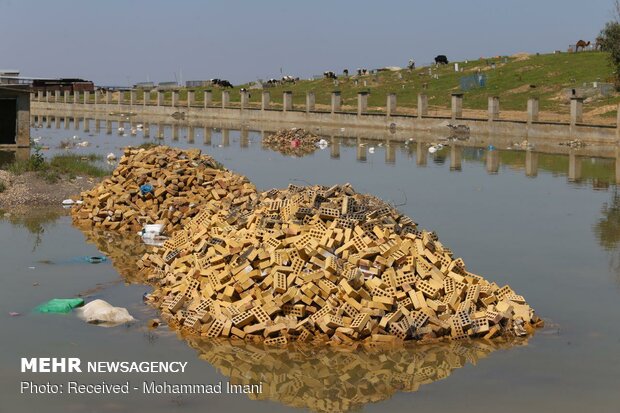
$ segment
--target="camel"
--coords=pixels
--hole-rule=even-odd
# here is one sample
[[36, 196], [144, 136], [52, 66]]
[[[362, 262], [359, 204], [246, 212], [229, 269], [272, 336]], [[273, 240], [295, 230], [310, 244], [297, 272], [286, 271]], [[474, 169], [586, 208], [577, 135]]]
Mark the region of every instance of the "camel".
[[576, 50], [574, 51], [578, 52], [580, 47], [583, 50], [590, 45], [590, 41], [586, 42], [583, 40], [579, 40], [576, 44]]

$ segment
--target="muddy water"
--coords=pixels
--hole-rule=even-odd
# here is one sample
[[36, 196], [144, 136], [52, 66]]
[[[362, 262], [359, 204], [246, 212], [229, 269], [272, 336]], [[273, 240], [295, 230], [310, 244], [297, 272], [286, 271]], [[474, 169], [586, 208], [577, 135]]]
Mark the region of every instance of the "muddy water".
[[[259, 133], [211, 130], [211, 144], [205, 145], [201, 134], [188, 143], [186, 130], [180, 129], [177, 142], [166, 129], [164, 142], [178, 146], [203, 148], [230, 168], [247, 175], [261, 188], [304, 182], [326, 184], [349, 181], [358, 189], [392, 201], [422, 226], [437, 231], [442, 242], [464, 258], [471, 270], [501, 284], [510, 283], [547, 321], [548, 327], [522, 343], [476, 343], [360, 352], [308, 349], [285, 350], [218, 342], [185, 341], [167, 329], [148, 330], [144, 323], [156, 314], [140, 300], [148, 288], [135, 279], [131, 260], [143, 252], [141, 245], [104, 234], [84, 233], [71, 226], [69, 217], [51, 214], [33, 215], [27, 221], [9, 216], [0, 222], [2, 288], [0, 292], [0, 411], [163, 411], [290, 411], [301, 408], [322, 411], [358, 409], [365, 411], [463, 411], [488, 412], [500, 410], [508, 412], [559, 410], [565, 412], [617, 412], [620, 401], [617, 378], [620, 373], [620, 218], [620, 196], [615, 185], [614, 160], [576, 156], [536, 154], [515, 151], [468, 148], [465, 143], [456, 158], [448, 147], [432, 155], [414, 142], [388, 147], [374, 143], [342, 140], [337, 153], [332, 146], [303, 157], [285, 156], [261, 146]], [[73, 395], [21, 395], [18, 388], [21, 380], [62, 383], [72, 379], [85, 383], [157, 380], [180, 383], [263, 383], [262, 395], [144, 395], [136, 391], [127, 396]], [[188, 361], [188, 370], [182, 374], [20, 374], [20, 356], [74, 356], [86, 361]], [[35, 315], [30, 309], [49, 298], [73, 296], [81, 293], [88, 299], [101, 298], [128, 309], [139, 321], [131, 325], [108, 329], [85, 324], [71, 315]], [[103, 134], [81, 135], [92, 143], [90, 147], [73, 149], [82, 152], [119, 153], [118, 147], [154, 139]], [[62, 127], [32, 131], [55, 152], [59, 141], [77, 134]], [[103, 253], [114, 259], [100, 264], [89, 264], [78, 258]], [[17, 318], [7, 315], [13, 311], [21, 313]]]

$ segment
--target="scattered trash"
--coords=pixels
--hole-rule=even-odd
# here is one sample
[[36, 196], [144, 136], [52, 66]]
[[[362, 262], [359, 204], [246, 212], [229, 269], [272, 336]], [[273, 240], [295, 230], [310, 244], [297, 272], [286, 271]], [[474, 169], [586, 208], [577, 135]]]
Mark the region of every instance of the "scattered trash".
[[488, 145], [487, 149], [490, 151], [496, 150], [495, 149], [494, 145]]
[[375, 153], [375, 149], [374, 147], [370, 147], [369, 146], [368, 151], [370, 154], [374, 154]]
[[17, 312], [9, 312], [9, 314], [8, 312], [9, 316], [14, 317], [20, 316], [21, 314]]
[[469, 126], [460, 124], [461, 125], [455, 125], [449, 124], [446, 126], [451, 129], [451, 133], [454, 135], [468, 135], [470, 134], [470, 130]]
[[100, 299], [96, 299], [76, 310], [77, 316], [88, 323], [94, 324], [105, 327], [112, 327], [129, 322], [136, 320], [131, 316], [126, 308], [119, 307], [115, 307], [105, 301]]
[[89, 257], [85, 257], [86, 261], [89, 263], [94, 264], [98, 264], [107, 261], [107, 258], [104, 256], [87, 256]]
[[509, 149], [515, 149], [530, 150], [534, 148], [534, 145], [529, 143], [530, 142], [526, 139], [521, 142], [513, 142], [513, 144], [512, 145], [507, 148]]
[[65, 206], [71, 206], [75, 204], [75, 201], [71, 199], [66, 199], [62, 201], [62, 205]]
[[319, 149], [323, 150], [328, 147], [329, 143], [329, 142], [324, 139], [320, 139], [316, 144]]
[[67, 313], [73, 310], [74, 308], [82, 306], [84, 304], [84, 300], [81, 298], [70, 298], [62, 299], [56, 298], [58, 299], [52, 299], [47, 302], [42, 304], [35, 308], [35, 312], [46, 313]]
[[153, 186], [149, 184], [144, 184], [140, 186], [140, 191], [143, 196], [149, 193], [153, 192]]
[[106, 157], [107, 160], [109, 161], [113, 161], [117, 159], [115, 154], [113, 153], [109, 153]]
[[573, 149], [578, 149], [586, 147], [586, 143], [579, 139], [575, 139], [568, 141], [560, 142], [559, 145], [563, 146], [567, 146]]
[[90, 142], [86, 141], [84, 141], [77, 143], [76, 146], [82, 147], [86, 147], [90, 146]]
[[149, 329], [154, 329], [158, 327], [161, 323], [161, 320], [157, 318], [153, 319], [148, 320], [147, 325]]

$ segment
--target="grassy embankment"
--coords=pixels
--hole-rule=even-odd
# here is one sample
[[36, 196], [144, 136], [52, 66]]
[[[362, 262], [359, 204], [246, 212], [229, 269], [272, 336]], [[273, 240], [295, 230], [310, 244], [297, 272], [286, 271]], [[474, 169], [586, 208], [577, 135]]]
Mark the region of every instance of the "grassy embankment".
[[[429, 114], [445, 113], [450, 108], [450, 93], [464, 92], [464, 115], [485, 115], [481, 111], [487, 111], [487, 96], [500, 96], [501, 117], [513, 118], [524, 117], [527, 99], [536, 96], [540, 99], [541, 120], [560, 120], [569, 113], [569, 100], [565, 92], [567, 88], [582, 87], [584, 83], [613, 81], [613, 71], [608, 62], [608, 54], [601, 52], [582, 52], [570, 54], [565, 53], [471, 60], [467, 62], [458, 62], [462, 72], [455, 72], [453, 64], [432, 69], [432, 76], [427, 67], [397, 72], [380, 72], [375, 75], [343, 77], [339, 76], [337, 85], [330, 79], [301, 80], [295, 84], [288, 84], [270, 88], [272, 106], [279, 107], [282, 103], [282, 92], [289, 90], [293, 92], [293, 105], [300, 109], [304, 108], [306, 91], [315, 92], [317, 108], [328, 110], [330, 103], [330, 93], [334, 90], [341, 90], [345, 110], [355, 110], [357, 103], [357, 92], [370, 91], [368, 103], [371, 111], [383, 112], [388, 93], [396, 93], [398, 108], [402, 113], [415, 113], [418, 93], [425, 92], [429, 98]], [[587, 99], [584, 105], [586, 120], [589, 116], [613, 122], [620, 97], [618, 91], [609, 96]], [[486, 87], [460, 91], [460, 77], [474, 74], [479, 70], [487, 76]], [[248, 88], [249, 84], [242, 84], [230, 89], [231, 105], [239, 105], [239, 88]], [[250, 90], [250, 106], [260, 107], [261, 90]], [[222, 101], [219, 88], [213, 87], [213, 103], [217, 105]], [[196, 91], [196, 104], [202, 104], [203, 89], [199, 87]], [[180, 91], [180, 104], [185, 105], [187, 90]], [[169, 102], [172, 96], [168, 91], [164, 98]], [[138, 92], [138, 101], [141, 102], [142, 94]]]
[[15, 175], [21, 175], [27, 172], [36, 172], [38, 176], [50, 183], [58, 182], [61, 178], [66, 177], [73, 180], [76, 176], [98, 177], [104, 177], [110, 173], [109, 169], [100, 166], [96, 163], [102, 160], [102, 156], [93, 154], [86, 155], [68, 154], [62, 154], [54, 156], [48, 160], [36, 154], [25, 160], [17, 160], [7, 166], [6, 170]]

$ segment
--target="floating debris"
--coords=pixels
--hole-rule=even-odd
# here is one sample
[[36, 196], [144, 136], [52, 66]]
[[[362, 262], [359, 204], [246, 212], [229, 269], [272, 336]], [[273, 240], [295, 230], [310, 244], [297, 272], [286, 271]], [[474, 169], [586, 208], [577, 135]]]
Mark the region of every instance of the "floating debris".
[[262, 144], [266, 147], [286, 155], [303, 156], [314, 152], [318, 148], [325, 149], [330, 143], [311, 132], [298, 128], [292, 128], [290, 129], [283, 129], [264, 138]]
[[580, 149], [585, 147], [586, 143], [579, 139], [573, 139], [575, 140], [563, 141], [565, 142], [560, 142], [559, 145], [563, 146], [567, 146], [573, 149]]

